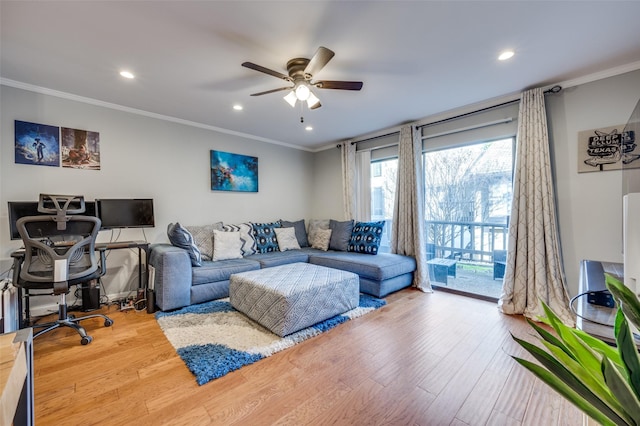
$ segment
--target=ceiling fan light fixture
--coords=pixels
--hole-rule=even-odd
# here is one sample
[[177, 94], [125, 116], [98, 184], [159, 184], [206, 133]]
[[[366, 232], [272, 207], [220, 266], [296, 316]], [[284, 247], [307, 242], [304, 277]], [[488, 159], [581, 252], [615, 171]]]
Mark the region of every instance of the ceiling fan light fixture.
[[283, 98], [291, 107], [295, 107], [296, 102], [297, 100], [296, 93], [292, 90], [285, 96]]
[[309, 94], [309, 96], [306, 101], [309, 109], [313, 109], [313, 107], [317, 105], [320, 102], [318, 98], [310, 91]]
[[302, 83], [295, 88], [295, 95], [297, 99], [301, 101], [305, 101], [308, 99], [311, 94], [311, 92], [309, 88], [306, 84]]

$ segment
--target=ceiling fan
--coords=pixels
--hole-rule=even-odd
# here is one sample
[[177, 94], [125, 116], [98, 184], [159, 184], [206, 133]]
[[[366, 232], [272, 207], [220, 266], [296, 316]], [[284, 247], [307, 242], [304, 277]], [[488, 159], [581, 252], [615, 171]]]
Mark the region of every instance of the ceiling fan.
[[293, 85], [251, 94], [251, 96], [259, 96], [280, 91], [289, 90], [290, 92], [283, 98], [294, 108], [297, 101], [306, 102], [310, 110], [320, 108], [321, 103], [311, 90], [312, 88], [325, 89], [352, 90], [361, 90], [364, 82], [354, 81], [335, 81], [327, 80], [313, 81], [313, 75], [322, 70], [327, 63], [331, 60], [335, 53], [329, 49], [321, 46], [311, 59], [303, 58], [296, 58], [289, 60], [286, 64], [288, 75], [272, 70], [250, 62], [244, 62], [241, 66], [271, 75], [286, 81]]

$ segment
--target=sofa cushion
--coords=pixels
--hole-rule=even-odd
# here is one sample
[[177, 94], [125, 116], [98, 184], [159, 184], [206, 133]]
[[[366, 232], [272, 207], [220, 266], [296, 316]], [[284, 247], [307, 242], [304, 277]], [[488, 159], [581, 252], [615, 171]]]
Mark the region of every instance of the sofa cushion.
[[304, 219], [293, 222], [281, 220], [281, 226], [284, 228], [292, 227], [295, 229], [295, 233], [298, 243], [300, 247], [308, 247], [309, 245], [308, 237], [305, 225]]
[[308, 234], [308, 240], [309, 246], [313, 246], [314, 242], [315, 242], [316, 236], [317, 231], [322, 230], [326, 230], [330, 229], [329, 226], [330, 220], [322, 220], [312, 219], [309, 221]]
[[277, 251], [279, 250], [277, 237], [273, 229], [281, 227], [280, 222], [272, 222], [268, 223], [252, 223], [253, 229], [253, 235], [256, 242], [257, 253], [267, 253]]
[[214, 230], [213, 233], [213, 255], [212, 260], [215, 261], [242, 258], [240, 232], [233, 232]]
[[380, 244], [385, 222], [383, 221], [378, 221], [376, 222], [358, 222], [354, 225], [348, 248], [348, 251], [376, 255]]
[[186, 228], [194, 238], [195, 242], [201, 253], [203, 260], [211, 260], [213, 255], [213, 230], [223, 230], [223, 225], [221, 221], [214, 224], [198, 226], [186, 226]]
[[241, 272], [260, 269], [260, 263], [256, 261], [246, 259], [235, 259], [216, 261], [203, 261], [201, 268], [192, 268], [192, 286], [220, 281], [228, 280], [231, 274]]
[[287, 228], [274, 228], [275, 233], [277, 238], [279, 249], [281, 252], [289, 250], [298, 250], [301, 248], [296, 237], [295, 230], [292, 226]]
[[324, 253], [313, 253], [309, 255], [309, 263], [330, 267], [356, 273], [361, 277], [373, 280], [380, 281], [395, 277], [412, 272], [416, 269], [416, 264], [415, 259], [411, 257], [388, 253], [383, 253], [373, 256], [359, 253], [347, 252], [338, 252], [332, 251]]
[[249, 260], [258, 261], [262, 268], [266, 268], [276, 266], [292, 263], [301, 262], [307, 263], [309, 258], [309, 254], [300, 250], [291, 250], [283, 252], [275, 252], [260, 254], [260, 253], [244, 258]]
[[320, 229], [315, 232], [313, 242], [311, 247], [318, 250], [327, 251], [329, 247], [332, 231], [329, 229]]
[[340, 222], [334, 220], [330, 220], [330, 228], [332, 232], [329, 247], [329, 249], [334, 250], [343, 251], [347, 251], [349, 247], [349, 242], [353, 231], [354, 221], [352, 220]]
[[240, 232], [240, 239], [242, 243], [242, 248], [241, 248], [243, 256], [248, 256], [252, 255], [256, 253], [256, 244], [255, 240], [253, 236], [253, 226], [249, 223], [239, 223], [241, 224], [226, 225], [222, 226], [224, 231], [235, 232]]
[[186, 250], [193, 266], [201, 266], [202, 258], [201, 253], [196, 244], [193, 237], [187, 229], [182, 226], [179, 222], [168, 224], [167, 232], [168, 238], [172, 245]]

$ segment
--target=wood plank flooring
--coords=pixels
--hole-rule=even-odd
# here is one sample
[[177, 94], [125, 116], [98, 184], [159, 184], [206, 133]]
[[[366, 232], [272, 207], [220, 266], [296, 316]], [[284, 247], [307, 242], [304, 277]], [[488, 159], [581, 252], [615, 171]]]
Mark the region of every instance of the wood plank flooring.
[[343, 324], [328, 332], [202, 386], [197, 385], [193, 377], [164, 336], [153, 316], [142, 312], [118, 312], [115, 307], [103, 309], [116, 323], [107, 329], [99, 319], [84, 321], [85, 326], [94, 339], [88, 346], [81, 346], [77, 334], [69, 330], [61, 330], [39, 337], [34, 344], [35, 374], [35, 412], [37, 425], [273, 425], [583, 425], [582, 414], [512, 360], [509, 355], [525, 355], [508, 333], [527, 338], [532, 333], [522, 318], [502, 315], [493, 303], [441, 292], [427, 294], [409, 288], [387, 297], [388, 305], [379, 310]]

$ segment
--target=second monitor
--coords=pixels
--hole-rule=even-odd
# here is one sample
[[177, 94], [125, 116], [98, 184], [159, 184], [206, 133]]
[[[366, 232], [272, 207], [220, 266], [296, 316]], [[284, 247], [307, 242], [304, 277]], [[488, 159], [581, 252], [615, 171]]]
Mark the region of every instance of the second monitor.
[[153, 199], [95, 199], [96, 216], [102, 221], [102, 229], [154, 227], [154, 220]]

